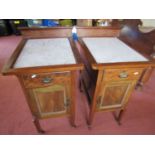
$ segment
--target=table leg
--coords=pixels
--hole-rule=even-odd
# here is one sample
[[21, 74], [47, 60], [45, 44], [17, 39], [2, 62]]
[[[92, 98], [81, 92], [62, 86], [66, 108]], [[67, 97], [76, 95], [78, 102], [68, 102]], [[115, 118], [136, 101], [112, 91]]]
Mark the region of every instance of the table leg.
[[[71, 78], [71, 98], [70, 113], [70, 122], [73, 127], [77, 127], [75, 123], [75, 118], [76, 104], [76, 100], [77, 96], [76, 93], [77, 87], [76, 80], [75, 80], [77, 76], [77, 72], [76, 71], [72, 71]], [[81, 78], [80, 81], [81, 83]]]
[[44, 129], [43, 131], [39, 122], [39, 119], [35, 117], [33, 119], [33, 123], [35, 124], [36, 128], [39, 133], [45, 133], [45, 132]]
[[89, 130], [90, 129], [92, 128], [92, 125], [95, 112], [92, 110], [90, 112], [88, 121], [87, 122]]
[[76, 128], [77, 126], [75, 122], [75, 116], [71, 116], [70, 118], [70, 122], [71, 126]]
[[114, 117], [118, 124], [121, 125], [121, 121], [125, 111], [124, 109], [121, 109], [117, 117], [115, 114]]
[[143, 83], [142, 82], [138, 82], [135, 88], [136, 90], [141, 91], [142, 91], [143, 87]]

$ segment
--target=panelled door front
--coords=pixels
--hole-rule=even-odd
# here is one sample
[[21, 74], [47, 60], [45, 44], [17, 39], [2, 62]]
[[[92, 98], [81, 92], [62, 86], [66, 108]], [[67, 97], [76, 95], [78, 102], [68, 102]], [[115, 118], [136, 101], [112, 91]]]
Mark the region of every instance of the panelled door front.
[[31, 88], [27, 88], [27, 91], [29, 96], [31, 100], [31, 102], [29, 103], [33, 104], [29, 106], [34, 107], [35, 107], [33, 111], [36, 113], [34, 114], [41, 118], [57, 115], [68, 114], [70, 109], [71, 99], [71, 79], [70, 74], [66, 74], [62, 76], [61, 74], [59, 75], [56, 74], [52, 80], [48, 80], [52, 77], [48, 76], [48, 79], [45, 75], [44, 77], [39, 76], [37, 76], [42, 78], [35, 80], [34, 81], [36, 82], [31, 81], [27, 82], [28, 81], [24, 82]]
[[124, 106], [127, 102], [130, 95], [133, 89], [134, 89], [135, 83], [134, 81], [119, 81], [115, 82], [107, 82], [105, 83], [103, 82], [99, 91], [97, 99], [97, 109], [100, 110], [111, 109], [116, 108], [120, 108]]

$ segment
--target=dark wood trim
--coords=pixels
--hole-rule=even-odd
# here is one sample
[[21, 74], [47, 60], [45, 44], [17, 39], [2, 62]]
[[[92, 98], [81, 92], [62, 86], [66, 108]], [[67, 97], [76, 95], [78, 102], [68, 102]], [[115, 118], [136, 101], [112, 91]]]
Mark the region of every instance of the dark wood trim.
[[110, 69], [117, 68], [115, 69], [120, 68], [128, 68], [126, 67], [134, 68], [139, 67], [137, 68], [149, 67], [150, 66], [155, 67], [155, 63], [153, 62], [147, 61], [149, 62], [127, 62], [113, 63], [104, 63], [96, 64], [92, 64], [92, 68], [96, 70], [108, 69], [108, 68]]
[[82, 60], [79, 54], [77, 47], [76, 47], [74, 42], [72, 38], [70, 36], [69, 40], [73, 53], [77, 63], [79, 64], [83, 64]]
[[78, 48], [78, 53], [79, 51], [82, 60], [85, 67], [85, 69], [88, 75], [94, 84], [95, 82], [96, 84], [96, 78], [97, 74], [95, 70], [94, 72], [92, 69], [91, 63], [95, 63], [96, 65], [96, 62], [94, 58], [91, 54], [86, 46], [83, 42], [81, 38], [79, 38], [78, 42], [75, 42], [76, 47]]
[[61, 65], [45, 66], [29, 67], [22, 68], [10, 69], [7, 70], [2, 72], [4, 76], [5, 75], [19, 74], [26, 73], [38, 73], [42, 72], [42, 73], [46, 72], [50, 72], [54, 71], [52, 72], [56, 71], [54, 72], [59, 71], [65, 71], [78, 70], [82, 70], [83, 68], [83, 64], [70, 64], [68, 65]]
[[155, 44], [155, 29], [147, 33], [143, 33], [144, 36], [153, 44]]
[[33, 27], [35, 28], [19, 28], [19, 30], [20, 30], [23, 37], [26, 38], [47, 38], [51, 37], [55, 38], [60, 37], [70, 37], [72, 33], [71, 31], [72, 27], [53, 27], [39, 28]]
[[120, 29], [121, 31], [120, 27], [116, 26], [118, 27], [107, 26], [109, 27], [77, 27], [77, 33], [79, 37], [104, 37], [102, 36], [106, 37], [119, 36], [120, 34]]
[[[32, 28], [19, 28], [23, 37], [26, 38], [38, 38], [55, 37], [71, 37], [72, 35], [72, 28], [74, 27], [53, 27], [43, 28], [45, 27], [39, 28], [34, 27]], [[119, 36], [120, 32], [120, 27], [114, 27], [108, 26], [110, 27], [76, 27], [77, 29], [77, 33], [79, 37], [95, 37], [108, 36], [106, 37], [113, 36]]]
[[76, 86], [76, 80], [77, 74], [76, 73], [78, 72], [74, 71], [71, 71], [71, 104], [72, 102], [70, 109], [71, 110], [70, 113], [70, 122], [73, 127], [76, 127], [77, 126], [75, 121], [77, 120], [75, 120], [76, 116], [75, 111], [77, 102], [76, 98], [77, 100], [76, 92], [76, 88], [75, 90]]
[[83, 49], [83, 51], [84, 53], [91, 63], [97, 63], [95, 59], [87, 47], [82, 39], [83, 38], [79, 38], [79, 42], [81, 46]]

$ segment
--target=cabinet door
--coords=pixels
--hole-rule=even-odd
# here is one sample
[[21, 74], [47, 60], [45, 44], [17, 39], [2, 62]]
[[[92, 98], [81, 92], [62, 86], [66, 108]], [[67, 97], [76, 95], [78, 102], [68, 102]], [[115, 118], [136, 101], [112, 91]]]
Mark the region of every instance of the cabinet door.
[[125, 106], [131, 93], [134, 88], [135, 84], [135, 81], [119, 81], [115, 82], [106, 82], [101, 85], [98, 95], [97, 100], [97, 109], [100, 110], [112, 109], [116, 108], [120, 108], [124, 106]]
[[[36, 116], [42, 118], [53, 116], [68, 114], [70, 109], [71, 89], [71, 81], [70, 74], [60, 74], [56, 73], [58, 74], [52, 75], [52, 80], [48, 80], [51, 79], [51, 75], [39, 75], [37, 79], [30, 79], [28, 82], [25, 80], [28, 95], [30, 99], [30, 101], [29, 103], [32, 111], [34, 115], [38, 115]], [[43, 81], [44, 79], [44, 83]]]
[[105, 72], [101, 72], [102, 77], [99, 88], [96, 102], [97, 102], [97, 109], [100, 110], [108, 110], [118, 108], [123, 108], [128, 101], [129, 98], [133, 90], [143, 71], [143, 68], [126, 68], [124, 69], [107, 69], [103, 71]]

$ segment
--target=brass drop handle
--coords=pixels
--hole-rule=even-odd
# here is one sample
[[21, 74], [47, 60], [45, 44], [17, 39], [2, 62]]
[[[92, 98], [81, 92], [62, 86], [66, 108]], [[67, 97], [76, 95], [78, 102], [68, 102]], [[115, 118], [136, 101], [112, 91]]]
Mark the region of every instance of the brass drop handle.
[[124, 71], [125, 72], [121, 72], [119, 75], [120, 78], [127, 78], [128, 77], [128, 73]]
[[46, 84], [51, 83], [53, 79], [49, 77], [46, 77], [42, 79], [42, 82]]

